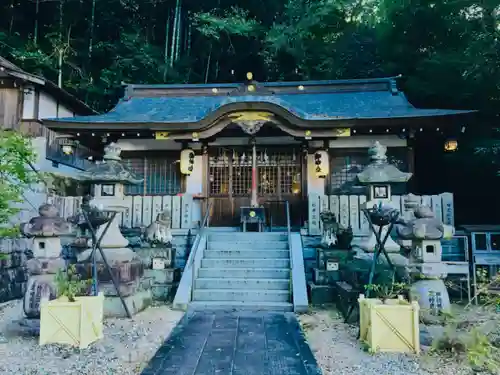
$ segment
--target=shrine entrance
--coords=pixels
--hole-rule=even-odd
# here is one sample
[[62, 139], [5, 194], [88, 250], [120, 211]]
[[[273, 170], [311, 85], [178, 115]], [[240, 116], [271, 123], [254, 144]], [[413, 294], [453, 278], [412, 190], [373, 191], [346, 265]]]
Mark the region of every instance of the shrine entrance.
[[[269, 147], [257, 146], [257, 181], [258, 203], [266, 208], [266, 226], [277, 227], [287, 227], [285, 202], [289, 200], [291, 222], [294, 227], [302, 225], [303, 185], [303, 156], [299, 148], [287, 147]], [[251, 200], [252, 174], [252, 150], [250, 145], [245, 147], [224, 147], [209, 149], [207, 185], [209, 197], [213, 204], [210, 226], [240, 226], [240, 207], [250, 206]]]

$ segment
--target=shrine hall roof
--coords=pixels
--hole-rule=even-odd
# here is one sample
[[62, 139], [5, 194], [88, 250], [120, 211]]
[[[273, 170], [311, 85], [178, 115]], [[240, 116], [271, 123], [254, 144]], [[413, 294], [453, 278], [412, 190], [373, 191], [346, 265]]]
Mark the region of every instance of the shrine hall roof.
[[[377, 79], [330, 81], [283, 82], [260, 83], [252, 81], [245, 84], [169, 85], [130, 85], [126, 87], [125, 95], [112, 110], [107, 113], [99, 115], [52, 119], [44, 119], [44, 124], [50, 128], [82, 127], [96, 129], [110, 125], [127, 124], [131, 126], [143, 124], [166, 124], [166, 129], [196, 124], [212, 121], [232, 111], [245, 109], [262, 110], [269, 110], [279, 115], [285, 115], [290, 122], [295, 122], [298, 127], [305, 124], [314, 126], [315, 122], [329, 122], [330, 126], [350, 120], [423, 118], [460, 115], [475, 112], [443, 109], [420, 109], [413, 106], [402, 92], [397, 89], [395, 77]], [[248, 90], [248, 85], [254, 85], [253, 90]]]

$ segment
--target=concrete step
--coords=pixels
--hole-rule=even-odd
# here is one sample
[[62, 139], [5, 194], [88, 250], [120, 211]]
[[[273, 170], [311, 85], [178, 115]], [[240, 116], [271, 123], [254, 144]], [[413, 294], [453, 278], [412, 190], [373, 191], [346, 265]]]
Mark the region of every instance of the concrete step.
[[189, 307], [195, 310], [221, 310], [230, 311], [239, 310], [262, 311], [285, 312], [293, 312], [293, 304], [286, 302], [239, 302], [235, 301], [231, 302], [209, 301], [193, 301], [189, 303]]
[[269, 258], [280, 259], [289, 259], [290, 257], [289, 250], [260, 250], [260, 248], [253, 250], [241, 250], [235, 247], [235, 250], [221, 250], [219, 249], [205, 250], [204, 254], [204, 258], [209, 259], [219, 259], [224, 258], [228, 259], [239, 258], [253, 259], [256, 258], [265, 259]]
[[226, 241], [226, 240], [233, 241], [272, 241], [287, 241], [288, 237], [287, 233], [279, 232], [260, 232], [262, 233], [254, 232], [208, 232], [208, 240], [211, 241], [215, 240]]
[[257, 306], [261, 302], [290, 302], [290, 292], [287, 290], [284, 291], [280, 290], [243, 290], [221, 289], [195, 289], [193, 295], [195, 301], [224, 301], [255, 302]]
[[198, 278], [195, 282], [195, 290], [202, 289], [230, 289], [243, 290], [247, 289], [254, 290], [282, 290], [289, 291], [290, 285], [289, 279], [260, 279], [230, 278]]
[[202, 259], [201, 266], [203, 268], [268, 268], [281, 268], [290, 269], [290, 259], [276, 259], [272, 258], [260, 259], [236, 258], [232, 259], [208, 259], [204, 258], [206, 259]]
[[290, 278], [290, 270], [283, 268], [262, 268], [258, 269], [252, 268], [200, 268], [198, 271], [198, 278], [217, 278], [221, 279], [228, 278], [260, 279], [285, 279], [288, 281]]
[[225, 241], [221, 240], [209, 240], [207, 245], [207, 249], [227, 250], [238, 249], [246, 250], [259, 249], [265, 250], [266, 249], [273, 250], [277, 250], [288, 249], [288, 242], [284, 241], [245, 241], [229, 240]]

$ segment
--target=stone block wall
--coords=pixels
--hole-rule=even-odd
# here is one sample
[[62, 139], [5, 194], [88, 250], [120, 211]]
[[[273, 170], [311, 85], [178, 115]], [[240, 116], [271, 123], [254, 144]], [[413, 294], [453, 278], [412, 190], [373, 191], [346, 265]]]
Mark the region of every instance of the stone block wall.
[[[26, 285], [28, 277], [27, 271], [25, 265], [27, 260], [32, 257], [31, 250], [32, 244], [32, 240], [23, 238], [9, 239], [0, 239], [0, 254], [4, 254], [0, 259], [0, 303], [22, 298], [26, 289]], [[175, 292], [176, 287], [184, 269], [189, 252], [195, 236], [188, 236], [185, 234], [173, 235], [173, 263], [168, 267], [174, 270], [167, 271], [165, 275], [161, 272], [157, 272], [154, 270], [149, 271], [147, 277], [153, 279], [155, 285], [169, 285], [170, 290], [167, 291], [168, 288], [156, 287], [154, 291], [156, 295], [162, 296], [163, 300], [168, 291], [168, 299], [172, 299]], [[63, 245], [72, 242], [73, 236], [67, 236], [61, 239]], [[169, 282], [158, 280], [158, 277], [173, 277], [173, 281]], [[127, 233], [127, 237], [138, 235], [138, 233]], [[135, 248], [134, 251], [140, 252], [140, 248]]]
[[321, 236], [304, 236], [303, 234], [302, 239], [303, 254], [304, 260], [304, 265], [306, 276], [306, 281], [308, 282], [312, 281], [314, 269], [317, 268], [316, 255], [316, 247], [320, 246], [321, 240]]
[[0, 240], [0, 254], [2, 254], [0, 261], [0, 303], [6, 302], [12, 300], [22, 298], [26, 289], [26, 284], [28, 276], [26, 266], [26, 260], [31, 257], [31, 240], [22, 238], [10, 239], [5, 238]]

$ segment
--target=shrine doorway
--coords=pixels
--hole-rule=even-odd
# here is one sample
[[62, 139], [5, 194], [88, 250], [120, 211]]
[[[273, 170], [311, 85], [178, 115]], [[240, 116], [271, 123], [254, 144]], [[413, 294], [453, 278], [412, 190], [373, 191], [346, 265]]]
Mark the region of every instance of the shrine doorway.
[[[287, 147], [257, 147], [257, 181], [258, 203], [266, 208], [266, 227], [286, 227], [286, 200], [290, 205], [291, 225], [296, 226], [302, 225], [303, 197], [303, 181], [304, 169], [303, 156], [299, 148]], [[209, 199], [213, 202], [210, 226], [240, 226], [240, 207], [250, 206], [252, 179], [252, 153], [251, 146], [245, 147], [222, 147], [209, 149], [207, 182]]]

